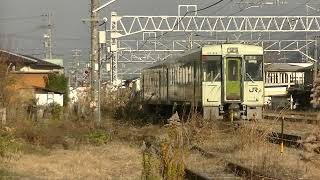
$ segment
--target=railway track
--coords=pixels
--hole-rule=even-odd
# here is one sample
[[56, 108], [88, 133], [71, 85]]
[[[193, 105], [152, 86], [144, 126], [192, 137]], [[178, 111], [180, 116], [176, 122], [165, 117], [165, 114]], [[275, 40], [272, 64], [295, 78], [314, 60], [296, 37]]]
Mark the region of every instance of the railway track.
[[[289, 134], [283, 133], [284, 134], [277, 132], [269, 132], [271, 133], [267, 134], [267, 139], [268, 139], [270, 143], [279, 144], [283, 141], [284, 145], [284, 146], [294, 148], [299, 148], [301, 144], [300, 143], [301, 139], [302, 141], [302, 137], [298, 135]], [[230, 124], [224, 124], [225, 126], [230, 128], [231, 127], [234, 125]], [[258, 129], [255, 130], [260, 134], [263, 134], [264, 132]], [[241, 126], [241, 125], [242, 124], [238, 125]]]
[[283, 140], [284, 146], [289, 147], [297, 148], [301, 147], [300, 140], [303, 138], [300, 136], [287, 134], [283, 134], [275, 132], [271, 132], [268, 136], [268, 138], [269, 142], [277, 144], [280, 144]]
[[[239, 171], [242, 169], [246, 169], [244, 167], [240, 166], [235, 166], [235, 164], [228, 166], [232, 169], [228, 169], [225, 174], [206, 174], [198, 172], [195, 171], [187, 167], [185, 167], [185, 176], [184, 178], [188, 180], [204, 180], [223, 179], [241, 179], [241, 177], [245, 177], [243, 171]], [[199, 147], [195, 146], [193, 146], [190, 150], [196, 151], [199, 152], [203, 155], [208, 158], [213, 158], [219, 156], [216, 154], [215, 156], [213, 153], [207, 152]], [[161, 157], [160, 147], [156, 142], [152, 142], [148, 141], [147, 144], [150, 144], [146, 147], [148, 148], [154, 151], [157, 156]], [[238, 173], [241, 172], [243, 173]]]
[[[247, 179], [258, 180], [264, 179], [267, 180], [276, 180], [279, 178], [271, 177], [260, 172], [256, 171], [244, 166], [238, 164], [227, 160], [225, 160], [227, 167], [226, 171], [231, 173], [239, 177]], [[221, 156], [219, 153], [215, 153], [209, 152], [197, 146], [193, 146], [191, 150], [195, 150], [199, 152], [204, 156], [208, 158], [212, 158], [216, 157]], [[216, 179], [214, 178], [209, 178], [212, 179]]]
[[266, 111], [263, 113], [264, 119], [278, 119], [282, 118], [287, 121], [298, 122], [304, 122], [310, 124], [319, 124], [320, 122], [320, 115], [318, 118], [318, 114], [320, 113], [314, 112], [297, 112], [293, 111], [277, 112]]

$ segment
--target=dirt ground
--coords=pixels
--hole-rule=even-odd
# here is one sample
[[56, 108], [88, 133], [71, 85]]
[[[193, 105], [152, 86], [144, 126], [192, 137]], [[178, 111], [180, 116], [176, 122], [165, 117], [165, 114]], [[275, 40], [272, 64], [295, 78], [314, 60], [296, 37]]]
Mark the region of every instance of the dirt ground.
[[[82, 146], [77, 150], [64, 150], [60, 149], [51, 151], [48, 155], [42, 155], [28, 154], [22, 155], [18, 158], [11, 159], [1, 165], [2, 168], [20, 175], [26, 179], [140, 179], [142, 168], [142, 160], [140, 148], [136, 146], [118, 142], [112, 142], [100, 147], [92, 146]], [[14, 175], [11, 177], [1, 177], [9, 179], [16, 177]]]

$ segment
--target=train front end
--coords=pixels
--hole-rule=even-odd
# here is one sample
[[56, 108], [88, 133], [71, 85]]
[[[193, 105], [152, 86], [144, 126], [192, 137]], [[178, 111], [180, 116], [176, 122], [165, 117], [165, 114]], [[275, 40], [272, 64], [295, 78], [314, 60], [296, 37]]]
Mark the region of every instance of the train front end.
[[263, 51], [262, 47], [249, 45], [237, 44], [222, 44], [224, 45], [207, 46], [203, 47], [202, 52], [203, 72], [202, 95], [204, 114], [204, 118], [211, 118], [215, 115], [215, 118], [232, 117], [232, 119], [262, 119], [262, 109], [264, 98], [263, 66]]

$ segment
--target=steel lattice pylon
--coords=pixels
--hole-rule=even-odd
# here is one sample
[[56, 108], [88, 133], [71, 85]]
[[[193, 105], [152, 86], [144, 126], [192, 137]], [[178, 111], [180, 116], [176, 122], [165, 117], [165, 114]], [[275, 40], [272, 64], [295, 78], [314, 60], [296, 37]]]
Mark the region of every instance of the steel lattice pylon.
[[[122, 40], [118, 42], [121, 50], [120, 55], [123, 60], [118, 62], [131, 62], [152, 63], [163, 59], [169, 57], [171, 53], [179, 53], [185, 51], [188, 47], [188, 41], [184, 40], [149, 40], [147, 44], [145, 40]], [[258, 45], [263, 47], [266, 52], [297, 52], [311, 60], [315, 60], [305, 53], [305, 49], [309, 46], [315, 46], [316, 41], [314, 40], [258, 40], [248, 40], [244, 41], [234, 40], [230, 40], [229, 43], [240, 43]], [[194, 47], [200, 47], [207, 44], [218, 44], [225, 43], [225, 40], [193, 40]], [[137, 54], [143, 55], [138, 57]]]
[[164, 32], [168, 31], [175, 32], [319, 32], [320, 26], [320, 16], [117, 16], [117, 22], [119, 26], [118, 32], [114, 35], [121, 37], [135, 34], [141, 32], [145, 32], [149, 31], [156, 32]]
[[[158, 61], [170, 56], [171, 53], [175, 53], [186, 50], [188, 46], [188, 41], [180, 40], [166, 40], [161, 34], [168, 32], [177, 33], [186, 33], [190, 32], [203, 33], [276, 33], [316, 32], [320, 32], [320, 16], [196, 16], [119, 16], [114, 12], [112, 12], [111, 21], [111, 51], [114, 58], [112, 62], [112, 79], [116, 79], [117, 71], [118, 55], [122, 60], [118, 62], [140, 62], [142, 63]], [[305, 51], [308, 46], [314, 45], [314, 40], [259, 40], [245, 43], [254, 43], [263, 46], [266, 51], [277, 52], [299, 52], [308, 59], [315, 60]], [[124, 37], [132, 36], [145, 32], [155, 34], [153, 38], [147, 38], [143, 37], [143, 40], [124, 40]], [[210, 43], [222, 43], [226, 40], [193, 40], [194, 46], [195, 47]], [[239, 35], [234, 42], [241, 42]], [[242, 42], [249, 41], [244, 39]], [[160, 34], [160, 36], [155, 35]]]

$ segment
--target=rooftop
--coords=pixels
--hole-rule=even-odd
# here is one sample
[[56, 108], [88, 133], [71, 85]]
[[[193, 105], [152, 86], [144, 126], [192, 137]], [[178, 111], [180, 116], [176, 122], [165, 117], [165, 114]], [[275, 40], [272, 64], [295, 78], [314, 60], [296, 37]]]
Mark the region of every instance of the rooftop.
[[313, 68], [313, 64], [309, 63], [266, 63], [265, 66], [265, 71], [270, 72], [303, 72], [307, 70], [309, 70]]
[[0, 49], [0, 63], [5, 62], [5, 63], [9, 63], [20, 64], [29, 65], [36, 69], [39, 68], [47, 68], [57, 69], [61, 69], [65, 68], [61, 66], [43, 60], [32, 56], [19, 54], [15, 53]]

